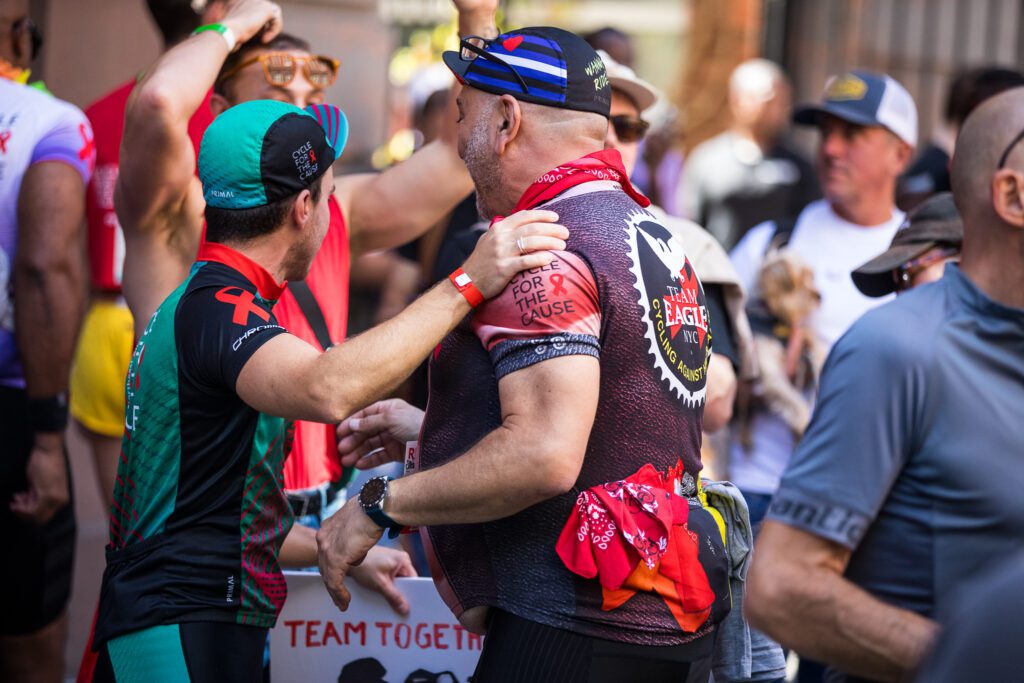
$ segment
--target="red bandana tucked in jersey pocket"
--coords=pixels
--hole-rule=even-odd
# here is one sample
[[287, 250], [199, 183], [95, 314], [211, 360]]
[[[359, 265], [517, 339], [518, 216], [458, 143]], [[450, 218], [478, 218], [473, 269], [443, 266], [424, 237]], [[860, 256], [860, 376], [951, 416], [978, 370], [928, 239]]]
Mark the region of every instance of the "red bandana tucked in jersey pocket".
[[643, 208], [651, 204], [650, 200], [631, 185], [618, 150], [608, 149], [587, 155], [579, 159], [562, 165], [544, 174], [526, 190], [515, 207], [515, 212], [533, 208], [553, 198], [574, 186], [591, 181], [608, 180], [620, 183], [627, 194]]
[[698, 537], [687, 528], [689, 502], [674, 492], [674, 470], [663, 476], [648, 464], [626, 479], [592, 487], [581, 493], [556, 545], [556, 552], [569, 570], [585, 578], [597, 578], [602, 586], [604, 610], [609, 611], [621, 606], [638, 592], [653, 592], [661, 596], [684, 632], [694, 632], [708, 619], [715, 596], [698, 556]]

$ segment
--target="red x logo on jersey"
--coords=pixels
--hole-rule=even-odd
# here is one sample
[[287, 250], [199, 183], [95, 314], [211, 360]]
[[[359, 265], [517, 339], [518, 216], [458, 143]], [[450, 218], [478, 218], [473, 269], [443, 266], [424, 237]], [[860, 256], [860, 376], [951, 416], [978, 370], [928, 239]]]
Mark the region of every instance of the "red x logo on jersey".
[[[255, 298], [253, 293], [236, 286], [230, 286], [221, 289], [215, 295], [216, 300], [225, 303], [234, 305], [232, 322], [239, 325], [248, 325], [249, 313], [253, 313], [265, 322], [269, 320], [270, 313], [253, 303]], [[231, 294], [236, 290], [239, 294]]]
[[79, 124], [79, 133], [83, 141], [83, 145], [79, 152], [79, 156], [80, 160], [90, 162], [90, 168], [94, 161], [93, 156], [95, 148], [94, 140], [91, 136], [89, 131], [85, 124]]

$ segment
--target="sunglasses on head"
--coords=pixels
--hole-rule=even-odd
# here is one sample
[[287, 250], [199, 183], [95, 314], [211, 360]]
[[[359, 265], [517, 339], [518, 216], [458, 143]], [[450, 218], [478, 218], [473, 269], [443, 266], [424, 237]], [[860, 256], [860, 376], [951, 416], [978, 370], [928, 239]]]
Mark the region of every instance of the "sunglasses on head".
[[1001, 156], [996, 170], [1002, 169], [1005, 165], [1012, 150], [1024, 137], [1024, 130], [1022, 130], [1011, 141], [1007, 146]]
[[218, 82], [223, 82], [232, 77], [245, 68], [257, 62], [262, 66], [263, 75], [269, 84], [278, 87], [285, 87], [293, 81], [301, 65], [304, 76], [310, 84], [318, 88], [327, 88], [335, 82], [340, 64], [339, 60], [322, 55], [296, 56], [287, 52], [263, 53], [241, 62], [220, 77]]
[[512, 65], [500, 57], [486, 51], [486, 46], [494, 42], [494, 41], [477, 36], [468, 36], [460, 41], [460, 58], [464, 61], [473, 61], [479, 58], [498, 64], [509, 70], [522, 90], [524, 94], [529, 94], [529, 88], [525, 81]]
[[636, 117], [625, 115], [616, 115], [610, 117], [610, 122], [615, 132], [616, 136], [620, 142], [629, 143], [636, 142], [642, 139], [648, 130], [650, 125], [648, 122]]

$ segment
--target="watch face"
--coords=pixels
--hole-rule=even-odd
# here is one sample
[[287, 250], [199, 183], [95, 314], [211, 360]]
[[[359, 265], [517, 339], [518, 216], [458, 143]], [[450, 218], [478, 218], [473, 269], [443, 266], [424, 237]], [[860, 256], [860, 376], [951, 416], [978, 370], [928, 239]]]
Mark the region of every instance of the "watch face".
[[382, 477], [376, 477], [368, 481], [360, 490], [359, 499], [361, 505], [364, 509], [380, 507], [386, 492], [387, 481]]

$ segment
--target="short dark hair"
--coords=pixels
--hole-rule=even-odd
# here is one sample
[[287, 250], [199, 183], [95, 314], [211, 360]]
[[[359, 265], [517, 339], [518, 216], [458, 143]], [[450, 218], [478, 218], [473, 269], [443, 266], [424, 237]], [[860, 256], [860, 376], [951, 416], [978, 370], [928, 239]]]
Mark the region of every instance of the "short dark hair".
[[1006, 90], [1024, 85], [1024, 73], [1009, 68], [986, 66], [969, 69], [958, 74], [951, 83], [946, 105], [945, 116], [947, 121], [958, 126], [962, 124], [970, 113], [982, 103], [988, 99]]
[[202, 20], [202, 9], [198, 12], [194, 9], [192, 0], [147, 0], [148, 10], [160, 33], [166, 46], [175, 44], [187, 38], [200, 24]]
[[612, 40], [619, 40], [627, 42], [631, 42], [629, 35], [618, 29], [609, 26], [605, 26], [584, 35], [583, 38], [586, 42], [596, 49], [602, 48], [605, 41]]
[[[263, 206], [247, 209], [227, 209], [209, 206], [205, 208], [206, 231], [206, 239], [211, 242], [222, 243], [244, 243], [271, 233], [282, 225], [301, 191], [300, 192]], [[322, 193], [322, 175], [307, 187], [310, 192], [314, 203], [319, 203]]]
[[228, 73], [244, 61], [249, 58], [252, 53], [257, 51], [264, 52], [297, 50], [307, 52], [312, 51], [309, 43], [303, 39], [287, 33], [280, 33], [268, 43], [263, 43], [259, 35], [240, 45], [237, 50], [228, 56], [221, 68], [214, 85], [214, 92], [222, 96], [226, 95], [224, 86], [228, 79], [223, 79], [223, 74]]
[[616, 28], [607, 26], [588, 33], [582, 36], [587, 43], [596, 50], [603, 50], [616, 61], [625, 66], [632, 67], [633, 48], [632, 41], [629, 35]]

